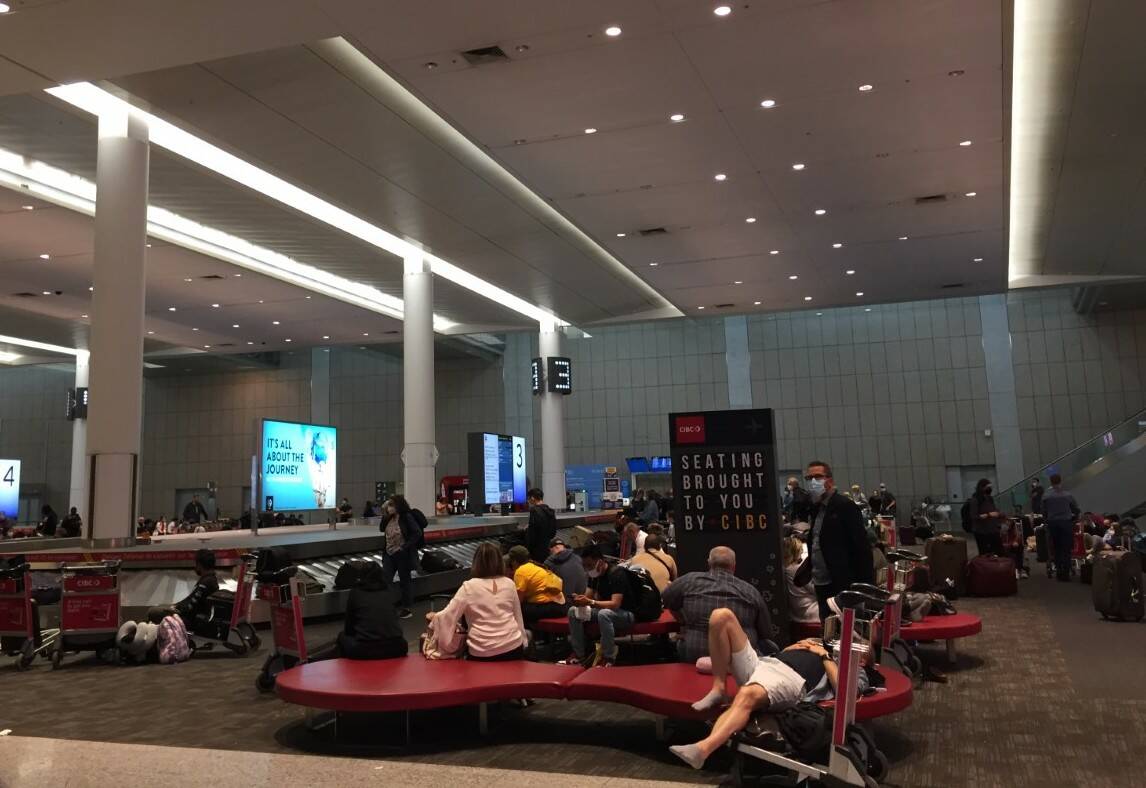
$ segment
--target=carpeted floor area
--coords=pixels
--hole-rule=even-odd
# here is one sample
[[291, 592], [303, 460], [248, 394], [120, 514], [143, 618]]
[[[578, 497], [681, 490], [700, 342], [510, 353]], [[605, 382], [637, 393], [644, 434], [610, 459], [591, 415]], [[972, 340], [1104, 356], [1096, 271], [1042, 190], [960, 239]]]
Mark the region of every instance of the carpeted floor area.
[[[655, 738], [652, 716], [620, 705], [542, 701], [527, 709], [503, 708], [494, 716], [490, 737], [479, 738], [473, 709], [414, 715], [415, 748], [403, 751], [400, 720], [385, 721], [360, 735], [387, 748], [330, 747], [304, 729], [301, 711], [255, 691], [254, 680], [263, 659], [210, 655], [179, 666], [109, 667], [86, 656], [71, 657], [60, 672], [52, 672], [45, 661], [24, 675], [5, 665], [0, 671], [0, 728], [24, 736], [283, 753], [300, 751], [463, 766], [715, 784], [724, 780], [730, 759], [719, 753], [701, 773], [681, 766]], [[948, 685], [925, 684], [909, 711], [874, 724], [875, 736], [893, 764], [887, 785], [947, 788], [959, 786], [1125, 786], [1140, 783], [1142, 730], [1146, 729], [1146, 684], [1141, 666], [1146, 647], [1146, 624], [1103, 622], [1091, 607], [1089, 586], [1056, 583], [1038, 573], [1021, 584], [1018, 598], [960, 600], [958, 607], [984, 616], [983, 634], [961, 642], [958, 664], [950, 668]], [[331, 621], [307, 628], [310, 643], [329, 639], [340, 625]], [[698, 729], [669, 729], [675, 742], [694, 739]], [[407, 634], [416, 642], [421, 617], [409, 620]], [[924, 650], [940, 665], [945, 655], [937, 644]]]

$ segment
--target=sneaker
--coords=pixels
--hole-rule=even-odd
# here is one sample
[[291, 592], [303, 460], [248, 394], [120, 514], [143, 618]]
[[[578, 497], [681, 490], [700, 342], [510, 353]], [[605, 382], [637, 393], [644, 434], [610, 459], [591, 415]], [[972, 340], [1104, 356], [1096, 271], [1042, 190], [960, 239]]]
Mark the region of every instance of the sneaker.
[[407, 619], [412, 618], [412, 614], [411, 610], [403, 608], [399, 611], [398, 616], [401, 619]]
[[1019, 569], [1015, 569], [1014, 572], [1016, 581], [1017, 579], [1018, 581], [1022, 577], [1021, 573]]

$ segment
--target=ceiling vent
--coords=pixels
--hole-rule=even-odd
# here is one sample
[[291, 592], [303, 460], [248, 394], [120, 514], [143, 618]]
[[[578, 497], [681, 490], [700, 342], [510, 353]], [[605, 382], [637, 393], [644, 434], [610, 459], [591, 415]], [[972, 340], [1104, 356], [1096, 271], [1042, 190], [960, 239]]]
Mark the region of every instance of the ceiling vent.
[[470, 64], [476, 66], [499, 62], [508, 62], [509, 58], [499, 46], [495, 46], [483, 47], [461, 52], [461, 56]]
[[935, 194], [915, 198], [915, 204], [918, 205], [941, 203], [947, 202], [948, 198], [946, 194]]
[[663, 227], [654, 227], [639, 230], [639, 235], [643, 237], [650, 236], [664, 235], [669, 232]]
[[388, 330], [383, 332], [384, 334], [389, 335], [395, 335], [400, 333], [400, 331], [398, 330]]
[[22, 298], [32, 298], [37, 297], [37, 293], [27, 292], [19, 292], [13, 294], [13, 297]]
[[205, 275], [198, 278], [205, 280], [222, 280], [226, 278], [220, 275], [214, 274], [209, 275]]
[[234, 347], [234, 343], [216, 343], [213, 347], [217, 348], [221, 348]]
[[965, 283], [950, 283], [941, 285], [941, 289], [954, 289], [963, 288], [965, 285]]
[[736, 305], [732, 303], [722, 303], [720, 304], [715, 304], [713, 308], [720, 309], [726, 309], [731, 308]]

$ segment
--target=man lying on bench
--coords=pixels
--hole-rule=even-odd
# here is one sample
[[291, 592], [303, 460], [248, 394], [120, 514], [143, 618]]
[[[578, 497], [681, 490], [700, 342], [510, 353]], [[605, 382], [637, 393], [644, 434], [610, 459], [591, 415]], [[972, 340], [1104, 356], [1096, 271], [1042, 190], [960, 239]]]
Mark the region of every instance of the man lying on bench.
[[[760, 657], [752, 647], [733, 612], [725, 607], [714, 611], [710, 617], [708, 635], [714, 685], [709, 693], [691, 706], [698, 711], [716, 710], [730, 700], [725, 693], [726, 679], [730, 672], [739, 687], [730, 705], [716, 720], [708, 737], [692, 744], [671, 746], [669, 750], [695, 769], [700, 769], [708, 757], [747, 725], [753, 713], [758, 711], [779, 712], [800, 702], [820, 702], [834, 698], [838, 680], [838, 665], [819, 640], [811, 639], [797, 642], [774, 656]], [[861, 669], [858, 682], [861, 695], [867, 685], [866, 674]]]

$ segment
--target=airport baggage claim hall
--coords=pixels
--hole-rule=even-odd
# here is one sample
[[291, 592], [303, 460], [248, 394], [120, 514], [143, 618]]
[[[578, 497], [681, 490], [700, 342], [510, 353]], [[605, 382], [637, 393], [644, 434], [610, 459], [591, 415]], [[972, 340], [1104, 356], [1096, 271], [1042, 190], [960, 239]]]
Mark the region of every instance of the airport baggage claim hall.
[[1141, 784], [1146, 516], [1146, 222], [1145, 4], [1112, 0], [432, 0], [399, 3], [359, 0], [0, 0], [0, 786], [445, 785], [1127, 786]]

